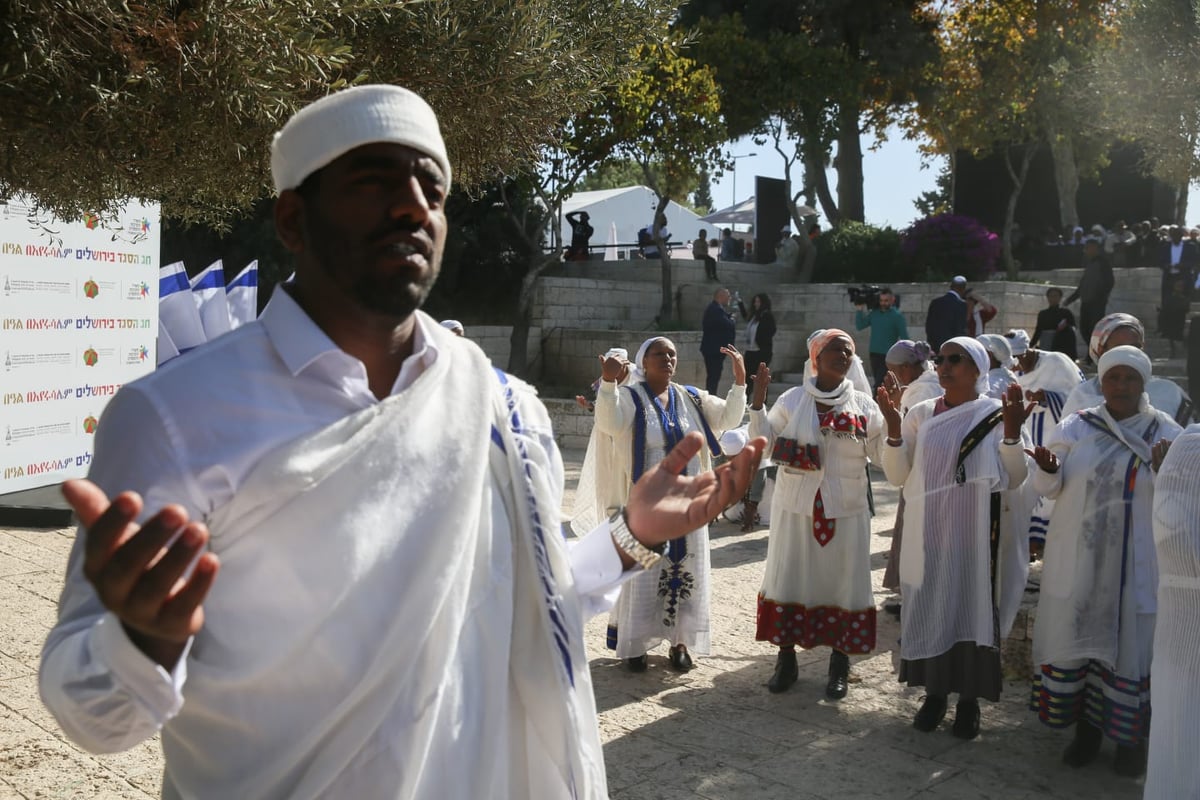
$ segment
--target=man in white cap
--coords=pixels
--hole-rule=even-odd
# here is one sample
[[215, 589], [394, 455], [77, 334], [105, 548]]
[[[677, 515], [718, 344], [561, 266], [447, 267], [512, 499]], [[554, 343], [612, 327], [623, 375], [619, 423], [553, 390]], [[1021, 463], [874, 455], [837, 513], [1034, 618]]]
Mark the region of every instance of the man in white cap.
[[448, 330], [457, 336], [461, 337], [465, 337], [465, 329], [463, 325], [460, 321], [452, 319], [447, 319], [440, 323], [442, 327]]
[[120, 390], [99, 424], [90, 480], [66, 483], [63, 490], [81, 520], [55, 627], [44, 646], [40, 677], [42, 697], [71, 739], [94, 753], [125, 750], [161, 730], [165, 759], [163, 796], [240, 798], [385, 797], [601, 798], [607, 796], [589, 672], [581, 639], [582, 614], [627, 573], [654, 563], [665, 539], [687, 533], [744, 493], [760, 441], [720, 473], [688, 480], [678, 474], [702, 442], [692, 436], [635, 488], [625, 508], [567, 552], [558, 525], [563, 473], [546, 412], [529, 387], [494, 370], [480, 350], [418, 310], [438, 275], [447, 229], [445, 204], [452, 173], [435, 114], [417, 94], [394, 86], [362, 86], [335, 93], [295, 113], [271, 145], [277, 234], [296, 259], [295, 279], [276, 292], [260, 318]]
[[933, 350], [937, 352], [945, 341], [955, 337], [967, 335], [968, 312], [965, 297], [967, 283], [966, 278], [960, 275], [953, 278], [947, 293], [932, 300], [929, 304], [925, 326], [926, 338]]

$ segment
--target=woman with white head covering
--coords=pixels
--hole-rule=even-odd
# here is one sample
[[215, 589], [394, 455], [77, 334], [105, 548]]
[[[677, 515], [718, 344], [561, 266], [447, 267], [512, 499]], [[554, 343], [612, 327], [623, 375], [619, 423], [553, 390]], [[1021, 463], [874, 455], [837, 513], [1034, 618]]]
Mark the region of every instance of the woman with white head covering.
[[913, 727], [926, 732], [936, 729], [946, 714], [949, 693], [959, 693], [953, 734], [968, 740], [978, 735], [980, 721], [978, 697], [998, 701], [1002, 682], [999, 647], [1017, 609], [1012, 597], [1023, 592], [1026, 573], [1000, 519], [1003, 492], [1018, 488], [1026, 478], [1027, 466], [1020, 433], [1025, 408], [1018, 385], [1011, 386], [1002, 401], [986, 397], [989, 358], [984, 346], [974, 339], [956, 336], [943, 344], [935, 362], [945, 394], [935, 401], [919, 404], [903, 417], [885, 389], [876, 394], [889, 431], [882, 462], [889, 482], [904, 488], [906, 536], [900, 558], [900, 579], [904, 598], [901, 621], [901, 682], [926, 688], [926, 699], [914, 719]]
[[982, 334], [976, 338], [983, 344], [988, 351], [990, 358], [990, 369], [988, 375], [989, 387], [988, 396], [998, 399], [1003, 396], [1009, 385], [1017, 382], [1017, 376], [1012, 372], [1013, 358], [1011, 348], [1007, 339], [1001, 335], [993, 334]]
[[[687, 466], [688, 475], [711, 469], [711, 458], [719, 453], [718, 435], [741, 424], [746, 402], [744, 365], [741, 354], [732, 345], [720, 349], [731, 362], [734, 382], [725, 399], [673, 382], [678, 356], [672, 340], [657, 335], [643, 342], [632, 363], [630, 384], [619, 387], [617, 383], [627, 363], [616, 357], [604, 359], [600, 386], [595, 403], [595, 428], [613, 439], [615, 451], [611, 469], [597, 472], [597, 502], [624, 504], [631, 485], [656, 464], [692, 429], [704, 433], [708, 444]], [[647, 652], [664, 640], [670, 642], [670, 666], [683, 673], [692, 667], [691, 651], [704, 656], [710, 649], [708, 528], [706, 524], [668, 546], [660, 567], [629, 579], [622, 587], [609, 621], [608, 644], [632, 671], [641, 672], [647, 667]]]
[[870, 573], [870, 522], [867, 467], [869, 455], [877, 455], [884, 421], [870, 395], [855, 388], [847, 376], [855, 357], [853, 339], [844, 331], [828, 328], [810, 339], [809, 362], [813, 369], [803, 385], [784, 392], [767, 413], [765, 404], [770, 371], [760, 368], [750, 412], [750, 436], [766, 436], [777, 470], [764, 579], [758, 598], [756, 639], [779, 646], [776, 669], [767, 686], [773, 694], [787, 690], [799, 676], [795, 649], [828, 646], [831, 650], [826, 697], [840, 700], [847, 692], [850, 654], [868, 654], [875, 648], [876, 616]]
[[1170, 446], [1157, 473], [1153, 506], [1153, 527], [1159, 575], [1153, 657], [1155, 707], [1149, 743], [1149, 762], [1143, 800], [1173, 800], [1194, 795], [1200, 785], [1200, 765], [1196, 744], [1200, 739], [1200, 659], [1196, 658], [1200, 650], [1200, 423], [1187, 428]]
[[[1026, 399], [1035, 404], [1025, 423], [1025, 431], [1035, 446], [1047, 446], [1055, 427], [1063, 417], [1066, 398], [1083, 380], [1083, 375], [1073, 361], [1061, 353], [1041, 350], [1030, 346], [1029, 336], [1024, 330], [1014, 329], [1005, 334], [1018, 366], [1017, 379], [1024, 390]], [[1035, 560], [1040, 557], [1045, 543], [1047, 526], [1053, 510], [1053, 500], [1039, 497], [1031, 513], [1029, 524], [1029, 550]]]
[[1034, 454], [1038, 467], [1032, 480], [1040, 493], [1058, 500], [1049, 527], [1033, 648], [1034, 674], [1032, 706], [1044, 723], [1057, 729], [1075, 725], [1074, 741], [1064, 750], [1063, 761], [1078, 768], [1095, 759], [1105, 735], [1117, 742], [1116, 770], [1122, 775], [1139, 776], [1146, 767], [1146, 741], [1150, 719], [1150, 672], [1157, 600], [1158, 573], [1152, 530], [1152, 508], [1155, 484], [1155, 444], [1176, 438], [1182, 429], [1167, 415], [1150, 407], [1143, 390], [1151, 374], [1151, 360], [1137, 347], [1121, 346], [1106, 351], [1098, 363], [1103, 403], [1064, 419], [1050, 448], [1037, 447]]
[[[903, 417], [911, 408], [922, 402], [940, 397], [943, 392], [937, 373], [931, 367], [930, 358], [934, 355], [930, 346], [927, 342], [903, 339], [896, 342], [889, 350], [885, 357], [888, 373], [883, 384], [888, 391], [894, 405], [898, 406]], [[894, 592], [900, 591], [899, 562], [903, 536], [904, 501], [902, 494], [897, 506], [889, 556], [882, 583], [883, 587]], [[901, 607], [899, 599], [895, 596], [884, 603], [884, 610], [897, 615]]]
[[[1106, 316], [1097, 322], [1089, 342], [1089, 356], [1096, 362], [1107, 350], [1117, 346], [1126, 345], [1142, 348], [1145, 342], [1145, 330], [1140, 320], [1131, 314], [1115, 313]], [[1177, 423], [1183, 426], [1191, 423], [1194, 407], [1191, 399], [1177, 383], [1169, 379], [1151, 376], [1146, 385], [1146, 391], [1154, 408], [1172, 416]], [[1084, 381], [1072, 390], [1064, 405], [1062, 413], [1064, 417], [1079, 410], [1092, 407], [1102, 402], [1098, 376]]]

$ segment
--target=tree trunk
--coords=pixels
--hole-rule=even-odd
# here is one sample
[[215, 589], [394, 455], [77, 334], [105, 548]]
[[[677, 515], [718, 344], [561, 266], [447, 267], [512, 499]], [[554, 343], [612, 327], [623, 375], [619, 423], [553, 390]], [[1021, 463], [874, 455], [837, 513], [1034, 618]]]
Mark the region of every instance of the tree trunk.
[[842, 219], [860, 222], [865, 222], [865, 209], [863, 187], [863, 157], [860, 134], [859, 108], [855, 103], [843, 103], [838, 113], [838, 152], [836, 162], [838, 178], [838, 206]]
[[825, 166], [825, 156], [815, 135], [809, 135], [806, 131], [804, 143], [804, 166], [806, 190], [810, 197], [815, 194], [830, 226], [837, 226], [841, 220], [841, 213], [829, 187]]
[[559, 262], [558, 252], [548, 256], [542, 255], [531, 266], [522, 281], [517, 301], [517, 311], [510, 337], [510, 353], [507, 368], [508, 373], [524, 379], [528, 377], [527, 346], [531, 322], [532, 305], [540, 275], [551, 266]]
[[1021, 162], [1019, 170], [1014, 170], [1011, 158], [1011, 148], [1004, 148], [1004, 164], [1012, 182], [1012, 188], [1006, 206], [1004, 226], [1002, 237], [1002, 256], [1007, 278], [1011, 280], [1017, 280], [1018, 267], [1013, 258], [1011, 236], [1017, 203], [1027, 177], [1029, 168], [1037, 147], [1035, 142], [1024, 145], [1021, 154]]
[[1049, 136], [1054, 169], [1060, 216], [1060, 229], [1069, 226], [1073, 228], [1079, 224], [1077, 197], [1079, 186], [1079, 178], [1072, 140], [1069, 133], [1051, 130]]

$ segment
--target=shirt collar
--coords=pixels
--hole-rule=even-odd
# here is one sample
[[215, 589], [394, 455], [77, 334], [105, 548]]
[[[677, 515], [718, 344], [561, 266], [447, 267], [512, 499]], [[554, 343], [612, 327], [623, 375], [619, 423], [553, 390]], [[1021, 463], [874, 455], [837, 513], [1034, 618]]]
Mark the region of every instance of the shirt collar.
[[[287, 289], [291, 284], [279, 284], [259, 319], [278, 354], [293, 376], [298, 375], [326, 354], [337, 353], [346, 358], [353, 358], [340, 349], [298, 304]], [[438, 350], [429, 330], [430, 320], [416, 311], [413, 342], [413, 353], [405, 362], [397, 382], [396, 391], [409, 383], [422, 371], [436, 360]]]

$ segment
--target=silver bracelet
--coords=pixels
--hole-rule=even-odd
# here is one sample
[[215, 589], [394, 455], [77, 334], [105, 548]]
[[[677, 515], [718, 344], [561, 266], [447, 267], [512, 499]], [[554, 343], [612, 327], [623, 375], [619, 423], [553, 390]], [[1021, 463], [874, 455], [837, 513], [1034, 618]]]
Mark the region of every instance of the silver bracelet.
[[646, 547], [634, 537], [628, 527], [624, 507], [616, 511], [609, 519], [610, 532], [618, 548], [637, 563], [644, 569], [648, 570], [655, 566], [662, 558], [662, 551], [665, 551], [665, 543], [658, 546], [657, 550]]
[[1018, 438], [1002, 438], [1002, 444], [1011, 446], [1020, 444], [1021, 440]]

